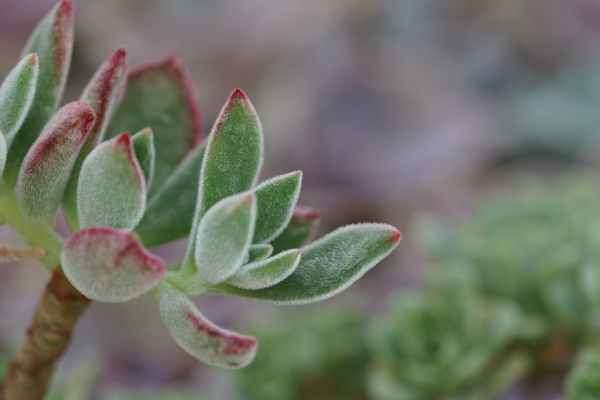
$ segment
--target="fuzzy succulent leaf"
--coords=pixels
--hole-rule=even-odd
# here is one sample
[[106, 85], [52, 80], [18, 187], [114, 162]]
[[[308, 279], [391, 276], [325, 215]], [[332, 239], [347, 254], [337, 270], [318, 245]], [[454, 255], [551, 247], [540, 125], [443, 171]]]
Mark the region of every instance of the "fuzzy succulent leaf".
[[286, 228], [273, 240], [269, 243], [273, 246], [275, 253], [294, 248], [300, 248], [308, 242], [317, 230], [320, 220], [320, 211], [315, 209], [303, 206], [297, 206], [294, 210], [292, 217]]
[[128, 70], [127, 53], [124, 48], [119, 48], [102, 64], [85, 88], [80, 100], [91, 106], [96, 114], [96, 121], [76, 161], [65, 192], [63, 203], [67, 219], [72, 228], [77, 229], [77, 212], [76, 203], [77, 185], [82, 164], [87, 156], [103, 139], [108, 124], [125, 91], [127, 70]]
[[82, 166], [78, 184], [77, 203], [79, 222], [82, 227], [99, 226], [130, 230], [134, 228], [140, 220], [144, 212], [146, 195], [143, 173], [135, 156], [130, 134], [126, 132], [97, 146], [88, 156]]
[[146, 128], [135, 134], [132, 138], [134, 152], [144, 176], [146, 184], [146, 190], [148, 191], [153, 179], [155, 163], [155, 151], [153, 137], [153, 130], [150, 128]]
[[211, 284], [217, 284], [229, 278], [239, 269], [247, 255], [255, 226], [256, 214], [256, 196], [249, 191], [222, 199], [211, 208], [200, 222], [195, 240], [195, 264], [201, 278]]
[[53, 219], [61, 200], [76, 158], [83, 144], [95, 121], [94, 112], [88, 105], [80, 102], [72, 102], [61, 108], [48, 122], [41, 135], [35, 142], [27, 154], [22, 164], [16, 189], [22, 212], [30, 221], [51, 223]]
[[[207, 140], [206, 150], [201, 167], [197, 200], [190, 237], [196, 237], [199, 223], [204, 215], [214, 204], [227, 197], [250, 189], [254, 186], [262, 164], [263, 145], [262, 128], [255, 110], [248, 98], [241, 89], [235, 89], [230, 95], [221, 112]], [[194, 252], [195, 241], [191, 241], [186, 253], [183, 265], [190, 265]]]
[[23, 123], [32, 104], [35, 94], [39, 70], [37, 54], [29, 54], [20, 61], [7, 76], [0, 87], [0, 129], [4, 134], [8, 147], [12, 142], [13, 138]]
[[250, 263], [262, 260], [270, 256], [273, 252], [273, 247], [268, 244], [254, 244], [249, 247], [247, 259], [244, 263]]
[[65, 244], [61, 256], [62, 267], [68, 280], [83, 294], [90, 299], [103, 302], [123, 302], [139, 296], [152, 288], [160, 282], [165, 272], [165, 266], [162, 260], [144, 249], [133, 233], [104, 227], [90, 227], [74, 233]]
[[159, 245], [183, 238], [190, 234], [198, 190], [198, 182], [202, 160], [204, 155], [205, 146], [198, 146], [187, 156], [160, 189], [149, 198], [143, 219], [136, 228], [136, 232], [140, 235], [145, 245], [151, 247]]
[[302, 177], [302, 171], [296, 171], [291, 173], [275, 177], [268, 180], [257, 186], [254, 190], [257, 200], [257, 219], [253, 242], [258, 243], [268, 242], [279, 235], [286, 227], [290, 220], [300, 192]]
[[222, 293], [237, 296], [278, 304], [306, 304], [326, 299], [344, 290], [363, 275], [385, 257], [397, 246], [401, 237], [400, 232], [390, 225], [382, 224], [358, 224], [342, 227], [332, 232], [310, 245], [302, 249], [302, 257], [298, 266], [290, 276], [276, 285], [261, 290], [247, 290], [224, 284], [217, 286], [215, 290]]
[[206, 153], [203, 162], [200, 175], [200, 183], [198, 199], [199, 209], [195, 218], [201, 218], [214, 204], [227, 197], [251, 189], [255, 183], [261, 167], [263, 147], [262, 130], [258, 117], [254, 108], [247, 97], [240, 89], [236, 89], [231, 94], [223, 108], [209, 136]]
[[180, 58], [174, 55], [159, 63], [143, 67], [131, 73], [128, 80], [127, 90], [121, 104], [115, 114], [107, 132], [108, 137], [113, 137], [124, 131], [136, 132], [148, 126], [153, 127], [156, 150], [156, 161], [154, 181], [150, 195], [158, 191], [162, 185], [173, 172], [185, 156], [200, 142], [202, 135], [202, 126], [199, 112], [192, 85]]
[[227, 281], [228, 284], [235, 286], [239, 288], [252, 290], [263, 289], [274, 285], [286, 279], [296, 268], [301, 259], [301, 254], [300, 250], [294, 249], [279, 253], [273, 257], [244, 265], [231, 277]]
[[39, 135], [48, 120], [57, 108], [65, 85], [71, 58], [73, 40], [74, 20], [74, 7], [71, 0], [62, 0], [42, 19], [30, 37], [22, 54], [36, 53], [39, 61], [39, 69], [36, 92], [30, 110], [11, 144], [10, 151], [8, 155], [5, 176], [6, 182], [13, 188], [16, 184], [22, 160]]
[[214, 324], [204, 317], [187, 296], [172, 287], [164, 287], [158, 296], [160, 312], [162, 318], [170, 334], [178, 345], [189, 354], [200, 361], [216, 367], [232, 369], [244, 367], [252, 361], [256, 353], [257, 343], [255, 338], [224, 329]]
[[7, 152], [7, 145], [3, 134], [0, 130], [0, 179], [5, 168], [4, 167], [6, 162]]

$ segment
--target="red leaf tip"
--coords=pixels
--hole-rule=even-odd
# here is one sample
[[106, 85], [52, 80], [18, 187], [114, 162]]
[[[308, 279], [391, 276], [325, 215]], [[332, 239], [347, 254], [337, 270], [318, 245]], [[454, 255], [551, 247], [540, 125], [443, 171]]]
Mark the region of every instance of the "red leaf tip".
[[321, 217], [321, 211], [316, 209], [308, 207], [298, 206], [294, 209], [293, 216], [294, 218], [306, 220], [309, 219], [315, 220]]
[[247, 101], [249, 100], [246, 94], [241, 89], [237, 88], [233, 90], [230, 96], [230, 101], [232, 101], [237, 98], [239, 98], [245, 101]]
[[250, 192], [246, 194], [243, 199], [245, 203], [249, 203], [253, 202], [255, 197], [254, 193]]
[[34, 66], [38, 61], [38, 57], [36, 53], [33, 53], [29, 55], [28, 58], [27, 62], [28, 62], [30, 66]]
[[73, 0], [62, 0], [60, 4], [58, 6], [58, 13], [65, 13], [72, 14], [74, 9], [74, 5], [72, 1]]
[[131, 147], [131, 136], [129, 132], [123, 132], [123, 133], [117, 136], [115, 140], [115, 146], [120, 146], [120, 145], [128, 147]]
[[400, 240], [402, 237], [402, 233], [399, 231], [395, 229], [394, 228], [391, 236], [389, 240], [395, 243], [396, 242], [400, 241]]

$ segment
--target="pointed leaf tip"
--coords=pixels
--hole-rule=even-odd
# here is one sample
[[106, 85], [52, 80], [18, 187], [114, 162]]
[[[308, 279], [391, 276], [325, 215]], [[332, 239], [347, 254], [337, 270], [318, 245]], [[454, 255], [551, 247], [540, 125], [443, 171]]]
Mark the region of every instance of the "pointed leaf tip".
[[97, 146], [90, 154], [83, 163], [80, 174], [77, 191], [77, 210], [81, 227], [100, 226], [130, 230], [136, 226], [142, 217], [145, 207], [146, 195], [145, 182], [141, 168], [135, 156], [130, 134], [126, 132]]
[[159, 283], [165, 273], [165, 266], [162, 260], [144, 249], [133, 233], [102, 227], [92, 227], [78, 231], [67, 240], [61, 254], [62, 267], [69, 281], [84, 295], [93, 300], [105, 302], [119, 302], [126, 301], [141, 295]]
[[16, 190], [21, 208], [26, 217], [31, 221], [51, 223], [60, 202], [76, 158], [84, 142], [94, 123], [95, 117], [93, 110], [86, 103], [72, 102], [61, 108], [48, 122], [41, 135], [36, 141], [26, 155], [21, 166]]
[[170, 334], [178, 345], [189, 354], [200, 361], [216, 367], [231, 369], [240, 368], [249, 364], [255, 356], [257, 348], [257, 342], [255, 338], [224, 329], [209, 321], [184, 294], [171, 287], [165, 287], [159, 294], [159, 304], [161, 316]]

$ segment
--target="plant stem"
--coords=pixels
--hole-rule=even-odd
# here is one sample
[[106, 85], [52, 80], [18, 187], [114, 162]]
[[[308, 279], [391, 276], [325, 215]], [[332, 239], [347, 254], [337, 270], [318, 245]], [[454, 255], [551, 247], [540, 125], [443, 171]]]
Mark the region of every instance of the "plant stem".
[[13, 191], [6, 190], [0, 190], [0, 210], [1, 214], [0, 219], [5, 219], [21, 237], [25, 240], [28, 245], [35, 247], [42, 247], [45, 251], [45, 255], [39, 260], [49, 269], [54, 269], [60, 262], [60, 254], [63, 244], [63, 240], [53, 229], [51, 225], [45, 226], [28, 222], [21, 213], [16, 196]]
[[0, 400], [40, 400], [44, 398], [55, 364], [66, 348], [70, 340], [75, 324], [86, 308], [90, 301], [77, 291], [66, 278], [61, 268], [57, 267], [53, 272], [40, 301], [32, 322], [26, 332], [25, 340], [10, 364], [3, 384], [0, 390]]

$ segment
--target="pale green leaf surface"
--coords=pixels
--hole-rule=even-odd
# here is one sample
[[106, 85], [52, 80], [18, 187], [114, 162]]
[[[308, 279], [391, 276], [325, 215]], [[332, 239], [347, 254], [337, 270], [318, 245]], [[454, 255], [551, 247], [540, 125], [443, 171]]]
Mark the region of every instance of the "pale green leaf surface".
[[302, 177], [302, 171], [296, 171], [291, 173], [275, 177], [264, 182], [254, 189], [257, 200], [257, 218], [253, 242], [257, 243], [268, 242], [279, 235], [286, 227], [290, 220], [300, 192]]
[[146, 128], [135, 134], [132, 138], [134, 152], [144, 176], [146, 184], [146, 190], [148, 191], [152, 183], [154, 173], [155, 161], [155, 151], [153, 137], [153, 132], [151, 128]]
[[320, 221], [320, 211], [312, 208], [301, 206], [297, 206], [294, 210], [292, 217], [285, 229], [273, 240], [269, 243], [273, 246], [275, 253], [294, 248], [300, 248], [309, 242], [316, 232]]
[[39, 70], [35, 95], [30, 110], [10, 146], [11, 150], [8, 155], [4, 179], [12, 188], [16, 185], [22, 160], [41, 132], [46, 123], [57, 108], [65, 85], [71, 58], [73, 40], [74, 20], [74, 7], [71, 0], [62, 0], [42, 19], [30, 37], [23, 51], [23, 55], [34, 53], [38, 54]]
[[197, 146], [185, 159], [159, 190], [152, 195], [149, 199], [143, 219], [136, 228], [136, 232], [140, 235], [144, 243], [148, 248], [186, 237], [190, 234], [196, 203], [200, 170], [205, 148], [204, 146]]
[[[207, 140], [206, 149], [201, 169], [197, 200], [190, 237], [196, 237], [199, 222], [207, 211], [215, 204], [226, 197], [251, 189], [254, 185], [259, 174], [262, 163], [263, 145], [262, 128], [255, 110], [248, 98], [241, 89], [235, 89], [230, 95], [221, 112]], [[183, 265], [190, 265], [194, 252], [195, 241], [191, 241], [186, 253]]]
[[152, 288], [160, 282], [165, 272], [165, 266], [162, 260], [144, 249], [141, 244], [132, 233], [104, 227], [90, 227], [74, 233], [65, 244], [61, 256], [62, 267], [67, 278], [82, 294], [92, 300], [104, 302], [123, 302], [139, 296]]
[[250, 246], [248, 251], [248, 255], [245, 263], [251, 263], [257, 261], [262, 260], [270, 256], [273, 252], [273, 247], [268, 244], [254, 244]]
[[92, 151], [83, 163], [79, 179], [77, 197], [77, 205], [79, 222], [82, 227], [99, 226], [130, 230], [134, 228], [142, 217], [144, 211], [146, 198], [145, 185], [143, 174], [133, 151], [133, 147], [129, 133], [123, 134], [99, 145]]
[[191, 83], [180, 58], [174, 55], [159, 63], [143, 67], [133, 72], [129, 77], [126, 93], [108, 128], [107, 137], [113, 137], [125, 131], [136, 132], [149, 126], [153, 129], [156, 154], [156, 160], [154, 182], [150, 191], [150, 196], [157, 192], [187, 154], [200, 142], [202, 135], [202, 127], [199, 111]]
[[96, 121], [82, 148], [76, 161], [65, 192], [63, 203], [66, 218], [74, 231], [78, 229], [76, 200], [77, 188], [81, 167], [86, 157], [102, 140], [108, 124], [125, 91], [127, 70], [128, 71], [127, 54], [124, 48], [119, 48], [101, 65], [83, 91], [80, 101], [90, 105], [96, 114]]
[[252, 361], [256, 353], [257, 347], [257, 342], [255, 338], [224, 329], [209, 321], [183, 293], [169, 286], [165, 286], [159, 293], [158, 298], [161, 317], [170, 334], [178, 345], [189, 354], [200, 361], [216, 367], [231, 369], [244, 367]]
[[2, 173], [3, 173], [7, 155], [7, 145], [3, 134], [0, 130], [0, 178], [2, 177]]
[[223, 199], [211, 208], [200, 222], [196, 238], [195, 257], [195, 264], [201, 278], [211, 284], [217, 284], [227, 279], [235, 273], [242, 264], [248, 252], [254, 230], [256, 215], [256, 199], [253, 193], [245, 192]]
[[326, 299], [344, 290], [363, 275], [385, 257], [398, 245], [401, 235], [394, 227], [384, 224], [357, 224], [339, 228], [310, 245], [302, 249], [302, 257], [298, 266], [292, 274], [280, 283], [264, 289], [256, 290], [247, 290], [224, 284], [215, 288], [217, 292], [278, 304], [305, 304]]
[[301, 258], [301, 254], [300, 250], [294, 249], [280, 253], [273, 257], [244, 265], [231, 277], [226, 282], [229, 284], [244, 289], [254, 290], [266, 288], [274, 285], [284, 280], [296, 269]]
[[53, 116], [45, 127], [42, 134], [36, 141], [26, 155], [20, 170], [18, 182], [16, 190], [22, 212], [30, 221], [51, 223], [61, 200], [76, 158], [84, 142], [94, 123], [94, 111], [87, 105], [80, 102], [73, 102], [64, 106]]
[[0, 87], [0, 131], [4, 132], [7, 147], [9, 147], [15, 135], [25, 119], [34, 99], [39, 70], [37, 54], [29, 54], [20, 61], [7, 76]]

